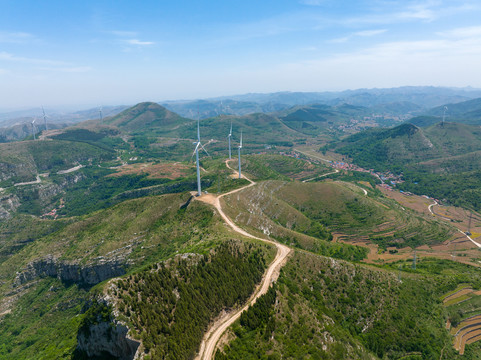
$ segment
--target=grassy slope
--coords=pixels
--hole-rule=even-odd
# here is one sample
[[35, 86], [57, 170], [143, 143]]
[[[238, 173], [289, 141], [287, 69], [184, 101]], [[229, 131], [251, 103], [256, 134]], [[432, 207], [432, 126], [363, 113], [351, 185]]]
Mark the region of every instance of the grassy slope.
[[337, 182], [302, 183], [294, 182], [267, 181], [226, 198], [225, 203], [227, 212], [240, 223], [268, 234], [281, 241], [295, 244], [305, 249], [326, 254], [324, 246], [335, 246], [305, 235], [313, 235], [321, 239], [328, 239], [322, 231], [316, 236], [314, 230], [317, 225], [330, 231], [344, 234], [357, 239], [368, 238], [384, 247], [392, 245], [397, 246], [417, 246], [425, 243], [429, 244], [441, 242], [448, 238], [451, 232], [450, 228], [437, 222], [420, 217], [409, 211], [402, 211], [397, 204], [387, 199], [364, 196], [362, 190], [347, 183]]
[[57, 140], [52, 141], [29, 141], [0, 144], [0, 165], [4, 173], [2, 185], [4, 187], [17, 182], [34, 181], [36, 173], [51, 172], [68, 169], [81, 163], [85, 166], [88, 161], [97, 161], [103, 159], [109, 159], [113, 157], [113, 152], [85, 143]]
[[[266, 310], [268, 316], [254, 328], [237, 323], [233, 328], [234, 340], [224, 349], [227, 359], [265, 359], [298, 358], [340, 359], [344, 358], [371, 359], [379, 358], [396, 359], [411, 354], [411, 359], [454, 359], [455, 355], [448, 332], [444, 328], [444, 310], [436, 296], [436, 283], [431, 277], [405, 276], [400, 284], [395, 273], [302, 253], [297, 251], [282, 271], [278, 282], [275, 304]], [[261, 316], [263, 312], [259, 311], [251, 317]], [[224, 359], [219, 353], [216, 359]]]
[[288, 156], [276, 155], [249, 155], [243, 157], [243, 170], [254, 180], [265, 180], [269, 179], [276, 180], [287, 180], [292, 179], [303, 180], [313, 178], [332, 171], [326, 166], [315, 164], [305, 160], [293, 158]]

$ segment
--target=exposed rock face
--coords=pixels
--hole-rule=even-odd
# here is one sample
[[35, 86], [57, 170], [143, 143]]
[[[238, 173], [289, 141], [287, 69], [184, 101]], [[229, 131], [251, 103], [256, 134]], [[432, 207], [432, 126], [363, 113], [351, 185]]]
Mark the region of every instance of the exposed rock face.
[[78, 343], [77, 349], [85, 354], [90, 358], [102, 358], [106, 353], [116, 358], [123, 360], [133, 360], [140, 343], [127, 337], [128, 328], [122, 324], [107, 322], [99, 322], [101, 323], [91, 325], [86, 332], [80, 332], [77, 337]]
[[20, 202], [17, 196], [12, 194], [8, 195], [2, 196], [0, 198], [0, 219], [6, 219], [10, 218], [12, 212], [15, 212], [18, 207], [20, 206]]
[[29, 263], [24, 271], [17, 274], [14, 284], [18, 286], [39, 277], [56, 277], [62, 281], [67, 282], [73, 282], [82, 286], [92, 286], [107, 279], [125, 274], [124, 264], [116, 260], [102, 260], [93, 264], [81, 265], [74, 262], [65, 262], [59, 261], [51, 255], [46, 258]]

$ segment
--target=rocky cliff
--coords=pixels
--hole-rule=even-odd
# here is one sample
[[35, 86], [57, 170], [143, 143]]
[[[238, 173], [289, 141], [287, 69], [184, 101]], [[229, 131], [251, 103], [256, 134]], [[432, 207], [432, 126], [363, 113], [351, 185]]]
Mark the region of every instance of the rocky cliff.
[[55, 277], [64, 282], [72, 282], [84, 287], [89, 287], [99, 283], [110, 278], [119, 276], [125, 274], [125, 264], [117, 260], [107, 260], [102, 258], [92, 263], [84, 265], [74, 262], [70, 262], [60, 261], [49, 254], [46, 258], [29, 263], [24, 271], [17, 273], [14, 285], [18, 286], [30, 281], [38, 277]]
[[20, 202], [17, 196], [13, 194], [7, 194], [9, 195], [0, 196], [0, 220], [7, 219], [11, 217], [11, 213], [15, 212], [18, 207], [20, 206]]
[[92, 324], [84, 331], [80, 331], [77, 337], [78, 344], [77, 347], [77, 352], [81, 353], [89, 358], [114, 358], [122, 360], [130, 360], [134, 359], [138, 347], [141, 343], [127, 337], [128, 327], [116, 322], [103, 321], [96, 324]]

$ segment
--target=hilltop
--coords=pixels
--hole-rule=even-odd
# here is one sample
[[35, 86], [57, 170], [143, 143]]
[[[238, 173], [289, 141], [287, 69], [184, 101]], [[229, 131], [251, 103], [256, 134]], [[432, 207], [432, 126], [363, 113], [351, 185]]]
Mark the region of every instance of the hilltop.
[[456, 123], [435, 124], [426, 128], [421, 128], [408, 123], [389, 129], [377, 129], [359, 133], [345, 139], [330, 147], [343, 154], [350, 156], [355, 162], [364, 167], [371, 168], [385, 169], [432, 159], [462, 155], [481, 149], [481, 131], [478, 126]]
[[129, 108], [110, 118], [105, 119], [105, 123], [115, 126], [122, 130], [131, 131], [137, 131], [153, 129], [153, 128], [166, 131], [171, 129], [187, 120], [156, 103], [150, 102], [143, 102]]

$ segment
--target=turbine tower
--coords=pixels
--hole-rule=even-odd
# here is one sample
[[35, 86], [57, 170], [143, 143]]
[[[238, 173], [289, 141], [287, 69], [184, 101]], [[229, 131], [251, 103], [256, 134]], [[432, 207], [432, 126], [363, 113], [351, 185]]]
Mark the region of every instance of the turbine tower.
[[36, 119], [35, 117], [31, 124], [32, 125], [32, 129], [33, 139], [36, 140], [35, 133], [35, 123]]
[[99, 117], [101, 125], [103, 123], [102, 108], [101, 106], [99, 109]]
[[201, 143], [200, 138], [200, 121], [201, 120], [197, 119], [197, 142], [193, 142], [196, 146], [193, 155], [195, 154], [196, 156], [197, 179], [198, 196], [201, 196], [201, 186], [200, 175], [199, 156], [199, 147], [200, 147], [205, 151], [207, 155], [209, 155]]
[[231, 158], [231, 144], [232, 128], [232, 121], [231, 124], [230, 131], [228, 137], [229, 154], [229, 161]]
[[446, 113], [446, 112], [448, 109], [448, 107], [446, 106], [444, 106], [443, 118], [442, 123], [443, 128], [444, 126], [445, 119]]
[[241, 130], [240, 143], [238, 147], [238, 166], [239, 172], [238, 170], [239, 176], [239, 180], [241, 177], [241, 156], [242, 140], [242, 132]]
[[43, 118], [44, 120], [45, 130], [48, 131], [47, 121], [47, 117], [44, 110], [44, 108], [42, 105]]

